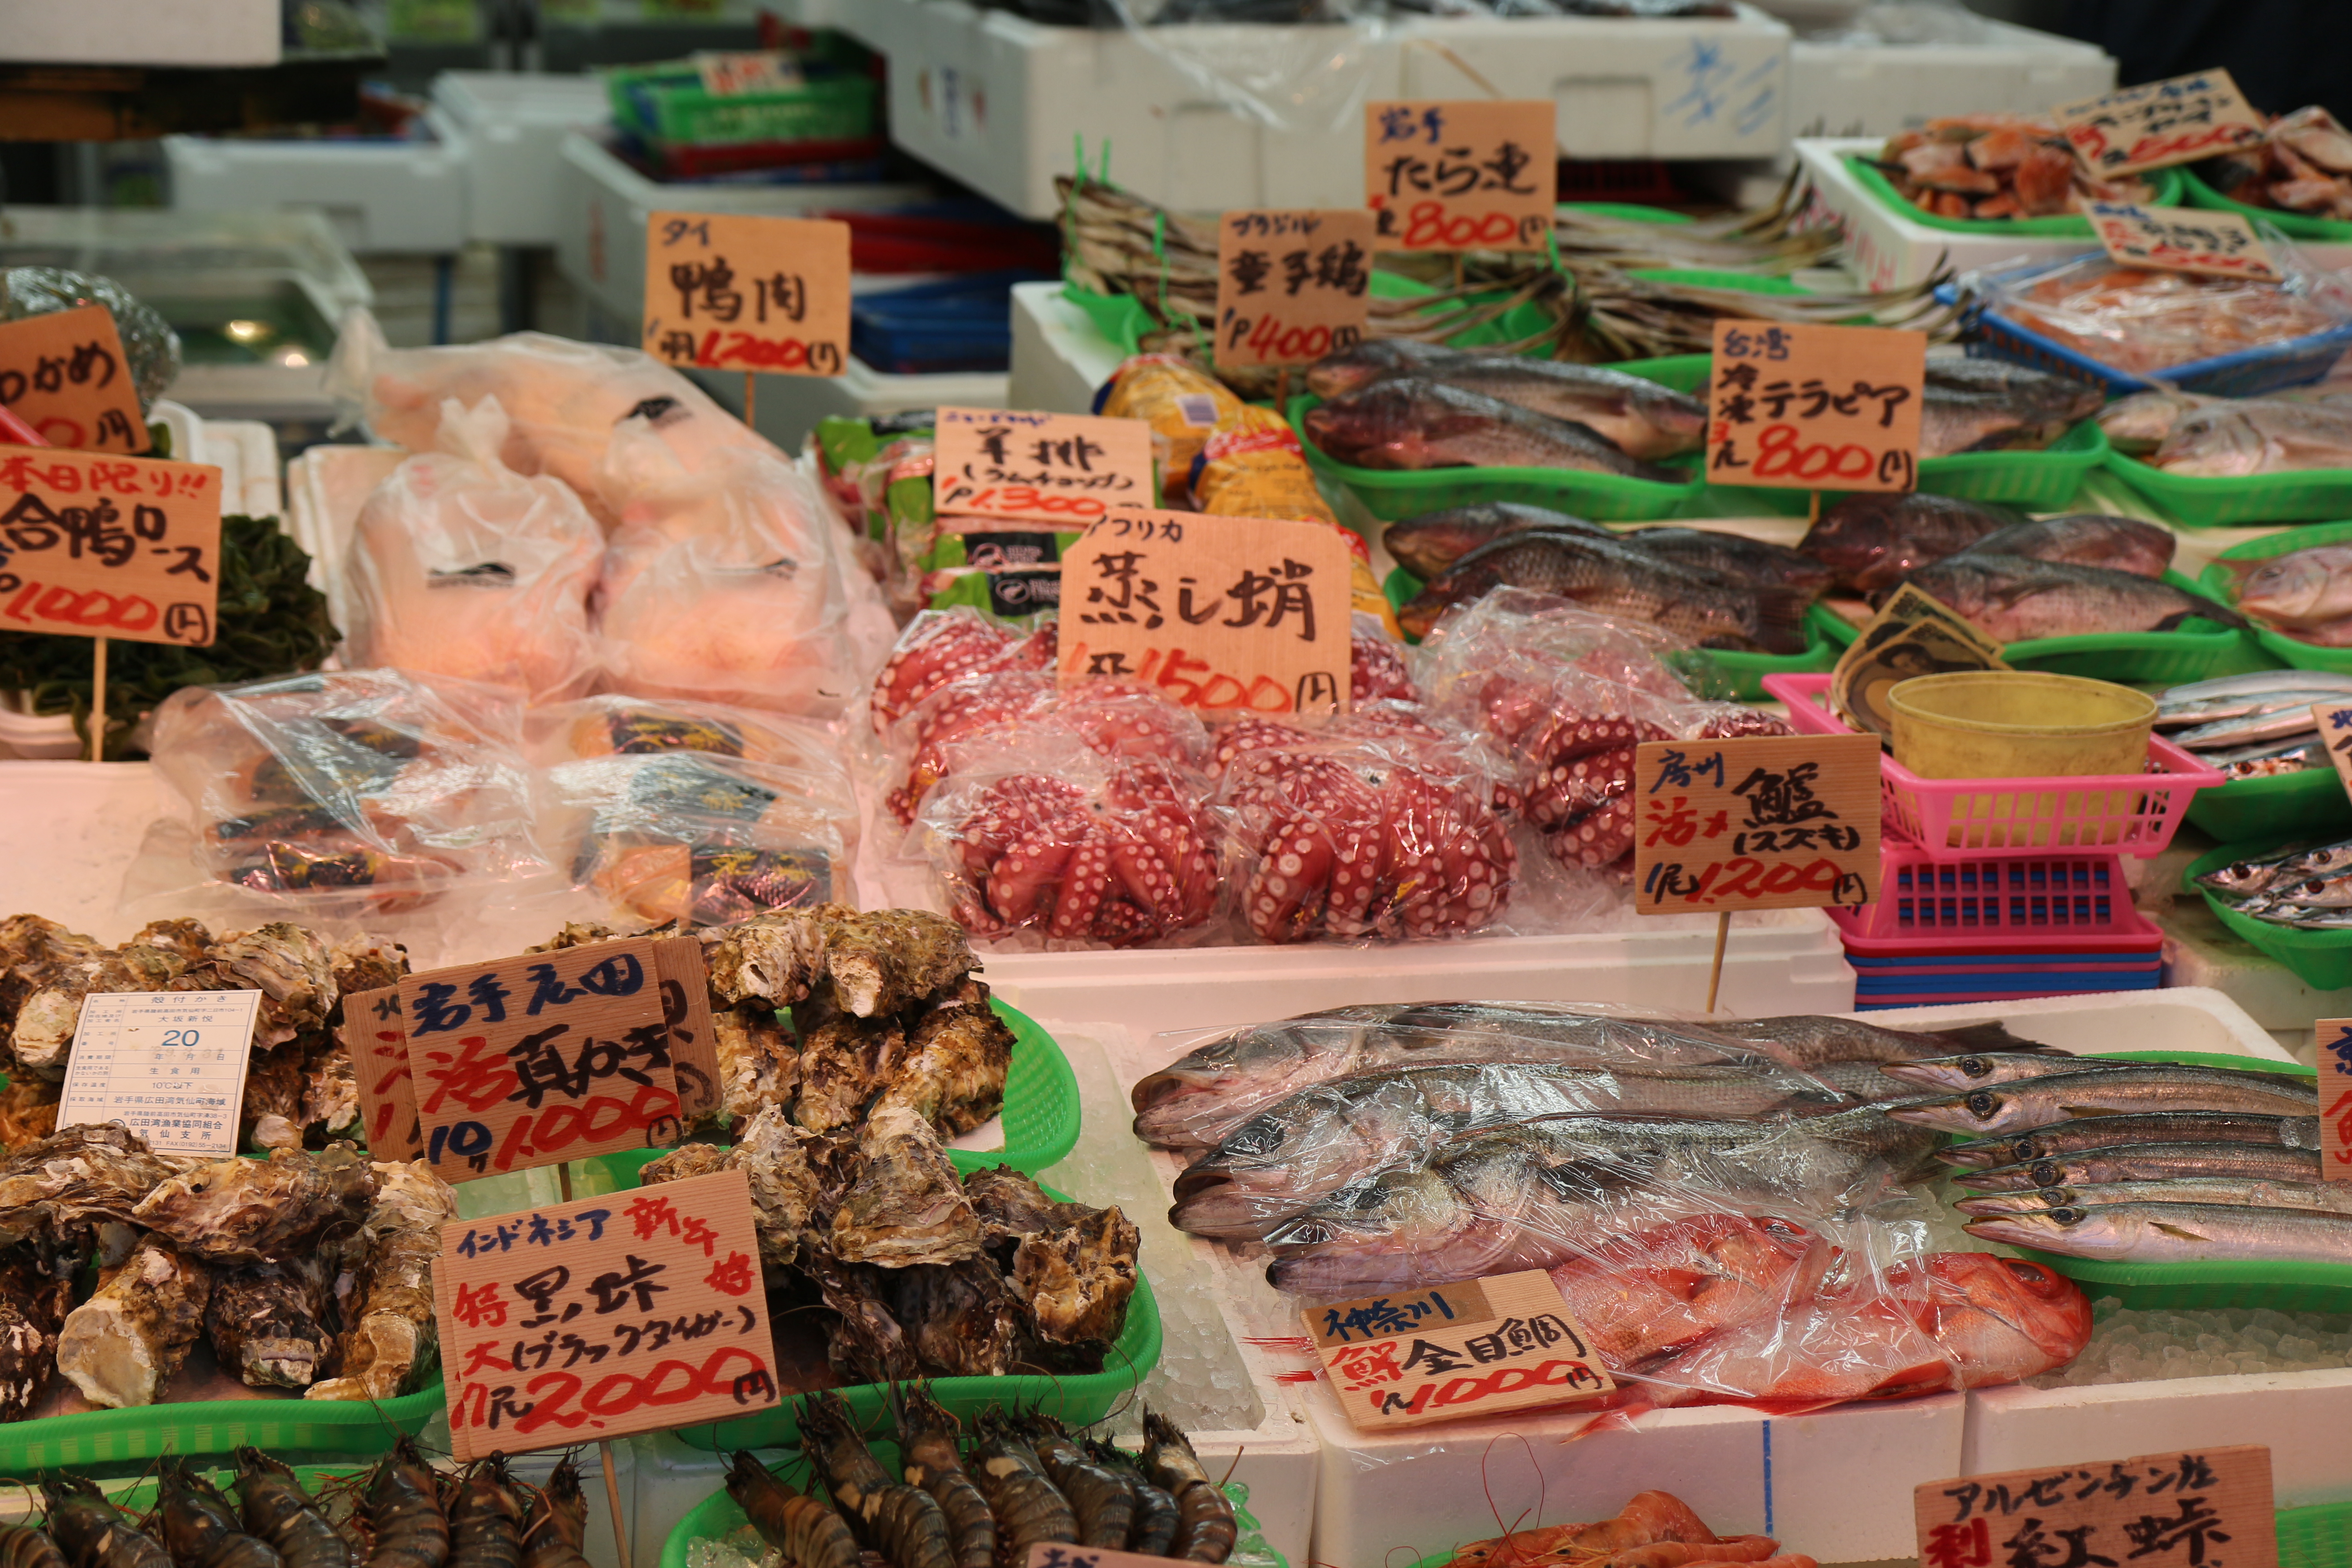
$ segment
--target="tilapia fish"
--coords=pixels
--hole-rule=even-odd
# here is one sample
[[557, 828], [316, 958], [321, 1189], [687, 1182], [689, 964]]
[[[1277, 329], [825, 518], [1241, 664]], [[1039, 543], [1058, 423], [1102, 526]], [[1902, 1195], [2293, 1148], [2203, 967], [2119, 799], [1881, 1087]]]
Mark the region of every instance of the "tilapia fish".
[[1798, 546], [1800, 552], [1823, 563], [1835, 574], [1838, 585], [1868, 596], [1892, 589], [1917, 568], [1965, 550], [1982, 538], [2024, 521], [2019, 512], [1927, 492], [1873, 492], [1848, 497], [1824, 510]]
[[2138, 519], [2085, 512], [2030, 521], [1996, 531], [1971, 545], [1970, 553], [2007, 555], [2079, 565], [2104, 567], [2149, 578], [2160, 577], [2171, 563], [2177, 542], [2169, 529]]
[[1313, 395], [1328, 401], [1349, 394], [1376, 381], [1398, 375], [1429, 373], [1474, 357], [1469, 352], [1409, 339], [1371, 338], [1310, 365], [1304, 374], [1305, 384]]
[[2163, 582], [2108, 569], [1979, 553], [1970, 551], [1923, 567], [1910, 574], [1909, 583], [1960, 615], [1989, 637], [2004, 644], [2048, 637], [2172, 630], [2192, 616], [2222, 626], [2243, 628], [2245, 619], [2235, 611]]
[[2146, 460], [2174, 474], [2206, 477], [2231, 477], [2324, 468], [2352, 468], [2352, 408], [2338, 405], [2258, 399], [2230, 401], [2190, 412], [2178, 421], [2161, 446]]
[[2099, 413], [2105, 397], [2095, 385], [1994, 360], [1939, 357], [1927, 360], [1922, 407], [1919, 457], [1932, 458], [1969, 451], [2046, 448], [2074, 425]]
[[1973, 1217], [1964, 1228], [1984, 1239], [2068, 1256], [2131, 1263], [2199, 1262], [2233, 1259], [2341, 1264], [2352, 1262], [2352, 1215], [2301, 1209], [2250, 1207], [2233, 1205], [2134, 1203], [2086, 1208], [2065, 1206], [2032, 1213]]
[[1307, 412], [1304, 422], [1307, 436], [1324, 453], [1341, 462], [1371, 468], [1412, 470], [1460, 466], [1561, 468], [1615, 475], [1674, 486], [1689, 485], [1691, 475], [1633, 458], [1589, 426], [1540, 414], [1488, 396], [1416, 376], [1402, 376], [1372, 384]]
[[1832, 585], [1835, 574], [1821, 562], [1787, 547], [1732, 533], [1677, 526], [1643, 528], [1621, 536], [1625, 542], [1664, 559], [1759, 584], [1775, 584], [1797, 588], [1817, 595]]
[[2234, 595], [2238, 609], [2257, 621], [2296, 636], [2352, 619], [2352, 546], [2330, 544], [2287, 552], [2258, 562], [2225, 561], [2221, 563], [2238, 574]]
[[2308, 1184], [2323, 1180], [2318, 1150], [2245, 1142], [2164, 1142], [2119, 1143], [1961, 1172], [1952, 1178], [1956, 1185], [1973, 1191], [2004, 1193], [2080, 1184], [2094, 1185], [2179, 1179], [2267, 1181]]
[[1955, 1203], [1956, 1209], [1971, 1215], [2032, 1213], [2058, 1207], [2084, 1208], [2138, 1203], [2221, 1204], [2242, 1206], [2309, 1209], [2352, 1215], [2352, 1184], [2321, 1182], [2306, 1183], [2226, 1177], [2180, 1178], [2054, 1186], [1969, 1197]]
[[1470, 552], [1498, 538], [1534, 529], [1612, 539], [1619, 537], [1601, 525], [1547, 509], [1513, 502], [1488, 502], [1422, 514], [1388, 523], [1382, 540], [1393, 560], [1424, 582], [1435, 577]]
[[1788, 587], [1758, 585], [1662, 558], [1628, 543], [1572, 533], [1530, 531], [1498, 539], [1472, 552], [1428, 584], [1398, 612], [1406, 631], [1424, 637], [1445, 611], [1507, 585], [1569, 598], [1584, 608], [1619, 619], [1656, 626], [1695, 646], [1786, 654], [1801, 652], [1807, 644], [1801, 620], [1812, 595]]
[[2204, 395], [2161, 389], [2136, 393], [2111, 404], [2097, 415], [2097, 421], [2112, 447], [2126, 455], [2144, 456], [2160, 447], [2180, 420], [2195, 411], [2225, 400]]
[[2242, 1142], [2291, 1149], [2318, 1148], [2318, 1117], [2186, 1110], [2094, 1116], [1946, 1146], [1936, 1152], [1948, 1163], [1976, 1169], [2020, 1163], [2095, 1149], [2145, 1142]]
[[2101, 1118], [2187, 1105], [2206, 1110], [2278, 1116], [2317, 1115], [2317, 1094], [2309, 1080], [2283, 1074], [2170, 1064], [2137, 1063], [1971, 1089], [1947, 1098], [1889, 1107], [1888, 1113], [1896, 1119], [1958, 1132], [1979, 1134], [2049, 1127], [2078, 1118]]
[[1633, 458], [1651, 459], [1697, 450], [1707, 422], [1705, 404], [1636, 375], [1600, 366], [1504, 355], [1465, 355], [1413, 368], [1409, 374], [1505, 402], [1538, 414], [1585, 425]]

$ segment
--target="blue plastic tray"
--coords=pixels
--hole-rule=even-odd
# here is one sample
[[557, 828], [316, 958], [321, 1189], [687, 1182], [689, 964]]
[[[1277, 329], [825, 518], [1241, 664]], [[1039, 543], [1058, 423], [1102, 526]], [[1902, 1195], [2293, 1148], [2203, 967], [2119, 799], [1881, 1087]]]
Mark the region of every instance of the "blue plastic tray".
[[981, 274], [858, 297], [852, 304], [852, 349], [856, 357], [877, 371], [898, 374], [1000, 371], [1008, 367], [1012, 337], [1009, 310], [1010, 290], [1015, 283], [1038, 279], [1043, 275], [1013, 270]]

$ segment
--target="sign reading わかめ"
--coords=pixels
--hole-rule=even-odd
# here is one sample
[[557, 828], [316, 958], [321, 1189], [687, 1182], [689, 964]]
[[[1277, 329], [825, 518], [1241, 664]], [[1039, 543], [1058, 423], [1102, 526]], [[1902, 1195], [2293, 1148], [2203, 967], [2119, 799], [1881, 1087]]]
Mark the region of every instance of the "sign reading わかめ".
[[1252, 210], [1224, 212], [1219, 225], [1217, 363], [1231, 367], [1309, 363], [1361, 342], [1369, 314], [1369, 279], [1374, 238], [1371, 215], [1354, 209]]
[[1646, 742], [1636, 747], [1633, 797], [1636, 912], [1660, 914], [1828, 906], [1857, 909], [1874, 897], [1879, 881], [1881, 805], [1879, 743], [1875, 735], [1847, 734]]
[[516, 1213], [446, 1223], [434, 1273], [453, 1455], [460, 1461], [739, 1416], [775, 1405], [780, 1396], [747, 1177], [740, 1170], [725, 1172]]
[[1710, 383], [1707, 477], [1718, 484], [1845, 490], [1907, 490], [1916, 487], [1927, 337], [1923, 332], [1889, 329], [1807, 325], [1765, 325], [1726, 319], [1716, 322]]
[[2131, 1564], [2135, 1568], [2275, 1568], [2278, 1562], [2269, 1448], [2252, 1444], [2085, 1462], [1923, 1483], [1915, 1489], [1916, 1522], [1921, 1568], [2000, 1568], [2006, 1564]]
[[646, 220], [642, 343], [645, 352], [670, 365], [835, 377], [846, 370], [850, 329], [850, 232], [840, 221], [655, 211]]
[[0, 447], [0, 629], [196, 646], [211, 644], [217, 599], [221, 520], [221, 471], [217, 467], [58, 449]]
[[110, 309], [93, 304], [0, 322], [0, 402], [52, 447], [131, 454], [145, 453], [151, 443], [140, 401]]
[[1406, 1426], [1585, 1399], [1610, 1393], [1614, 1385], [1547, 1272], [1529, 1270], [1309, 1307], [1303, 1313], [1332, 1386], [1352, 1422], [1362, 1427]]
[[1366, 205], [1375, 213], [1381, 250], [1539, 250], [1545, 248], [1554, 218], [1557, 195], [1556, 106], [1550, 100], [1378, 101], [1366, 106]]

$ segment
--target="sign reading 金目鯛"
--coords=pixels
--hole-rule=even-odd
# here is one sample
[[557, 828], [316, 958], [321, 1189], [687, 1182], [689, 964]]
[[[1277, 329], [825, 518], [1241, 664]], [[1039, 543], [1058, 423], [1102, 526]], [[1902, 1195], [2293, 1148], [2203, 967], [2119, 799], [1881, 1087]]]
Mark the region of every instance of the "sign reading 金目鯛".
[[1994, 1568], [2011, 1563], [2132, 1564], [2134, 1568], [2276, 1568], [2278, 1561], [2269, 1448], [2250, 1445], [2082, 1462], [1924, 1483], [1915, 1489], [1916, 1526], [1921, 1568]]
[[2126, 88], [2103, 97], [2054, 107], [2052, 117], [2085, 168], [2095, 177], [2109, 178], [2202, 159], [2263, 141], [2266, 128], [2262, 116], [2248, 104], [2227, 70], [2217, 68]]
[[93, 304], [0, 322], [0, 402], [52, 447], [131, 455], [146, 452], [151, 444], [139, 397], [110, 309]]
[[1707, 477], [1714, 483], [1812, 489], [1902, 491], [1916, 488], [1925, 368], [1926, 334], [1904, 330], [1812, 325], [1775, 325], [1726, 319], [1716, 322], [1708, 394]]
[[2256, 237], [2247, 219], [2234, 213], [2186, 209], [2152, 209], [2130, 204], [2093, 201], [2084, 211], [2108, 256], [2123, 265], [2201, 275], [2276, 281], [2282, 277], [2266, 247]]
[[1374, 101], [1366, 106], [1366, 205], [1374, 212], [1380, 250], [1540, 250], [1546, 247], [1557, 201], [1556, 106], [1550, 100]]
[[1874, 735], [1845, 734], [1649, 742], [1637, 745], [1632, 800], [1636, 912], [1652, 915], [1806, 907], [1858, 908], [1874, 897], [1880, 876], [1880, 745]]
[[215, 636], [221, 531], [221, 469], [209, 466], [62, 449], [0, 447], [0, 629], [194, 646], [209, 646]]
[[160, 1153], [231, 1157], [236, 1152], [244, 1090], [261, 992], [94, 993], [82, 1000], [58, 1114], [59, 1127], [121, 1121]]
[[1372, 216], [1367, 211], [1348, 209], [1254, 209], [1224, 212], [1219, 225], [1217, 362], [1223, 367], [1307, 364], [1359, 343], [1364, 333], [1370, 305], [1368, 285], [1374, 243]]
[[2322, 1172], [2324, 1180], [2352, 1181], [2352, 1019], [2319, 1019], [2315, 1024], [2317, 1078], [2317, 1103], [2320, 1119]]
[[850, 235], [847, 224], [838, 221], [655, 211], [646, 221], [642, 348], [667, 365], [835, 377], [847, 368], [850, 329]]
[[725, 1172], [525, 1211], [444, 1224], [434, 1280], [453, 1454], [460, 1461], [741, 1416], [774, 1405], [780, 1397], [747, 1177], [740, 1170]]
[[1346, 539], [1328, 523], [1144, 510], [1105, 517], [1062, 553], [1058, 675], [1064, 686], [1103, 676], [1143, 681], [1181, 705], [1201, 710], [1279, 714], [1343, 711], [1348, 708], [1351, 666], [1351, 567]]
[[414, 1079], [398, 988], [388, 987], [345, 994], [340, 1040], [353, 1066], [365, 1142], [373, 1159], [409, 1162], [425, 1157], [425, 1150], [417, 1111]]
[[1308, 1306], [1303, 1313], [1333, 1389], [1351, 1421], [1362, 1428], [1402, 1427], [1577, 1401], [1608, 1394], [1615, 1387], [1549, 1275], [1541, 1270], [1528, 1270], [1474, 1280], [1398, 1291], [1383, 1296]]
[[937, 411], [933, 502], [936, 513], [1043, 521], [1066, 527], [1085, 527], [1114, 510], [1156, 506], [1151, 427], [1142, 420], [1015, 410], [983, 410], [943, 406]]

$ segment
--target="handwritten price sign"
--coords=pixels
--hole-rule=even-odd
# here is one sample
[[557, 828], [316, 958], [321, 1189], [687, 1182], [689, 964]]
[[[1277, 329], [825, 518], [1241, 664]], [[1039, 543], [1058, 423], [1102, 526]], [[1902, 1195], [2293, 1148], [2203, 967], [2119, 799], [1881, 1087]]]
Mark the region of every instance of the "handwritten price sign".
[[149, 449], [150, 437], [110, 310], [95, 304], [0, 322], [0, 406], [6, 406], [52, 447], [134, 455]]
[[1556, 107], [1550, 100], [1421, 100], [1371, 102], [1366, 108], [1366, 205], [1373, 211], [1381, 248], [1404, 250], [1544, 249], [1554, 218], [1557, 194]]
[[747, 1177], [731, 1171], [538, 1209], [444, 1225], [434, 1283], [453, 1452], [461, 1461], [734, 1417], [776, 1405], [779, 1395]]
[[215, 467], [73, 451], [0, 447], [0, 628], [192, 646], [209, 646], [214, 637], [220, 536], [221, 470]]
[[1141, 420], [1022, 411], [941, 407], [938, 412], [933, 500], [937, 513], [1045, 521], [1067, 528], [1089, 525], [1115, 508], [1150, 508], [1156, 503], [1150, 427]]
[[642, 347], [666, 364], [835, 377], [846, 369], [850, 328], [850, 234], [846, 223], [830, 220], [656, 212], [647, 217]]
[[1393, 1428], [1577, 1401], [1609, 1393], [1615, 1386], [1546, 1272], [1529, 1270], [1455, 1284], [1309, 1307], [1303, 1313], [1334, 1390], [1351, 1420], [1361, 1428]]
[[1643, 743], [1635, 749], [1635, 881], [1638, 913], [1659, 914], [1827, 906], [1856, 909], [1874, 897], [1879, 879], [1881, 801], [1878, 739], [1859, 733]]
[[1373, 219], [1368, 211], [1338, 210], [1253, 210], [1224, 213], [1219, 226], [1217, 362], [1230, 367], [1309, 363], [1361, 342], [1369, 312], [1368, 280], [1373, 246]]
[[417, 1111], [405, 1027], [396, 986], [346, 994], [340, 1039], [354, 1068], [366, 1147], [374, 1159], [407, 1162], [425, 1157], [425, 1149]]
[[2093, 1564], [2110, 1562], [2168, 1568], [2277, 1568], [2270, 1450], [2263, 1446], [2235, 1446], [2015, 1471], [1920, 1484], [1915, 1490], [1916, 1521], [1922, 1568], [1988, 1568], [2013, 1563]]
[[2246, 217], [2232, 213], [2182, 209], [2149, 209], [2129, 204], [2093, 202], [2085, 213], [2109, 256], [2121, 264], [2187, 273], [2276, 281], [2282, 277], [2265, 247], [2257, 239]]
[[2052, 115], [2084, 167], [2095, 176], [2108, 178], [2202, 159], [2264, 140], [2264, 121], [2244, 100], [2228, 71], [2218, 68], [2128, 88], [2100, 98], [2055, 107]]
[[1926, 342], [1922, 332], [1871, 328], [1764, 325], [1719, 320], [1715, 328], [1711, 380], [1708, 476], [1717, 483], [1817, 489], [1901, 491], [1916, 489]]
[[2321, 1119], [2322, 1166], [2325, 1180], [2352, 1181], [2352, 1019], [2319, 1019], [2315, 1023], [2318, 1102]]
[[1185, 708], [1276, 714], [1341, 711], [1348, 706], [1350, 671], [1350, 555], [1341, 532], [1328, 524], [1154, 511], [1114, 516], [1097, 523], [1064, 554], [1061, 569], [1060, 682], [1068, 686], [1098, 676], [1146, 681]]

